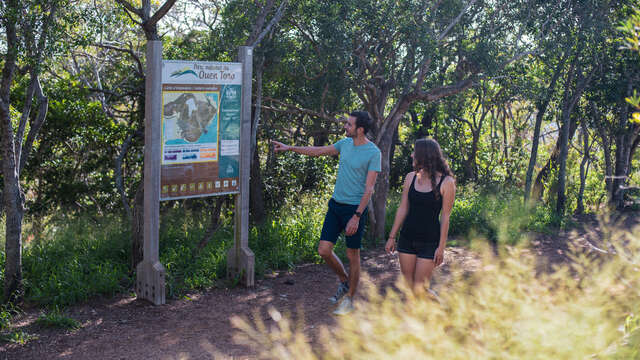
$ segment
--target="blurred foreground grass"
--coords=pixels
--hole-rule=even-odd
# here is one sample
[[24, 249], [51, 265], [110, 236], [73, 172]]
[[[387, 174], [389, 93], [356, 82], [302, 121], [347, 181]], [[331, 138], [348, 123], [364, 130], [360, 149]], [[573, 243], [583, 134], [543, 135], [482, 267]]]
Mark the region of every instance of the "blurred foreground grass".
[[630, 232], [615, 231], [613, 227], [604, 233], [602, 248], [609, 253], [596, 255], [571, 247], [570, 262], [554, 268], [553, 272], [536, 272], [538, 259], [524, 247], [505, 247], [497, 257], [486, 247], [486, 241], [478, 241], [482, 265], [478, 271], [470, 273], [451, 264], [452, 278], [442, 288], [439, 301], [429, 298], [416, 298], [400, 284], [400, 293], [389, 289], [381, 295], [379, 289], [370, 289], [353, 314], [339, 319], [335, 328], [322, 328], [313, 346], [301, 323], [293, 323], [274, 309], [269, 312], [274, 321], [269, 327], [259, 318], [255, 323], [236, 317], [232, 321], [239, 330], [235, 337], [237, 342], [253, 347], [262, 358], [283, 359], [505, 359], [640, 359], [640, 225]]

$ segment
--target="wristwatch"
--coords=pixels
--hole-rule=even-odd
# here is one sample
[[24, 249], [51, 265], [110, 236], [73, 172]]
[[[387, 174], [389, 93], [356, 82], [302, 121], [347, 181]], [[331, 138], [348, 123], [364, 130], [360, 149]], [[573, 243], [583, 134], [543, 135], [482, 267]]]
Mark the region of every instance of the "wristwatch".
[[353, 214], [359, 218], [362, 216], [362, 213], [358, 211], [357, 211]]

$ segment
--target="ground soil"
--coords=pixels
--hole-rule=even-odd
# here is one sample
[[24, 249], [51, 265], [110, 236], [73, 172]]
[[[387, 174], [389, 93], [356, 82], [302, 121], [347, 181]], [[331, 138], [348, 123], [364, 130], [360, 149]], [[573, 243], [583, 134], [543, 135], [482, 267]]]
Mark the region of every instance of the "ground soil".
[[[67, 309], [67, 314], [82, 324], [81, 328], [73, 331], [39, 328], [34, 322], [41, 312], [37, 309], [26, 311], [15, 319], [14, 328], [38, 337], [26, 344], [0, 343], [0, 359], [252, 359], [257, 355], [253, 349], [234, 343], [233, 336], [236, 332], [229, 319], [235, 315], [253, 319], [257, 316], [267, 323], [272, 320], [267, 311], [271, 306], [282, 313], [296, 314], [303, 310], [305, 322], [304, 330], [312, 340], [322, 326], [335, 326], [335, 319], [331, 314], [333, 307], [328, 300], [336, 289], [337, 281], [326, 265], [304, 264], [289, 272], [277, 272], [257, 281], [255, 288], [249, 289], [241, 287], [227, 288], [222, 287], [192, 294], [185, 298], [168, 300], [166, 305], [154, 306], [129, 295], [121, 295], [111, 299], [101, 299]], [[548, 234], [532, 234], [531, 251], [538, 255], [541, 271], [550, 271], [554, 264], [570, 261], [566, 254], [571, 244], [585, 251], [599, 253], [608, 250], [601, 244], [605, 229], [596, 217], [584, 216], [577, 219], [572, 231], [559, 231]], [[374, 284], [382, 289], [392, 287], [399, 276], [398, 256], [387, 255], [380, 249], [363, 251], [363, 286]], [[472, 272], [479, 264], [478, 255], [466, 247], [448, 247], [445, 256], [445, 263], [434, 274], [435, 291], [446, 291], [449, 264], [455, 263]], [[631, 229], [640, 223], [640, 212], [619, 215], [606, 221], [617, 229]]]

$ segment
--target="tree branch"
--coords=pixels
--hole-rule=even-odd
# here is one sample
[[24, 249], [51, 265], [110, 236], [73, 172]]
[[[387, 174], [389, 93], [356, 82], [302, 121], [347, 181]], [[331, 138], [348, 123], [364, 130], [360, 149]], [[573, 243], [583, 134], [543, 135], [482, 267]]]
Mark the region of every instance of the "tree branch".
[[128, 49], [119, 47], [112, 45], [100, 43], [94, 43], [93, 46], [99, 47], [101, 48], [110, 49], [115, 51], [122, 52], [130, 54], [136, 63], [138, 70], [138, 71], [140, 75], [144, 75], [144, 68], [141, 61], [139, 57], [132, 49]]
[[253, 47], [257, 47], [265, 36], [269, 33], [274, 26], [280, 21], [283, 15], [285, 9], [288, 4], [288, 0], [284, 0], [279, 7], [276, 13], [267, 26], [257, 37], [249, 46]]
[[30, 125], [30, 128], [25, 142], [21, 150], [21, 154], [18, 171], [20, 175], [25, 166], [30, 153], [38, 133], [45, 121], [48, 110], [48, 98], [43, 93], [38, 75], [35, 75], [35, 94], [38, 99], [38, 111], [37, 115]]
[[437, 42], [439, 42], [446, 37], [449, 32], [460, 20], [464, 14], [477, 0], [471, 0], [467, 5], [458, 15], [437, 38]]
[[[167, 0], [154, 14], [149, 20], [145, 22], [145, 25], [151, 27], [156, 25], [156, 24], [172, 7], [175, 4], [176, 0]], [[125, 0], [117, 0], [120, 1], [127, 1]]]
[[142, 10], [140, 9], [135, 8], [129, 1], [125, 0], [114, 0], [122, 6], [129, 12], [133, 13], [137, 15], [141, 18], [142, 18]]
[[444, 97], [456, 94], [468, 89], [472, 86], [474, 82], [471, 78], [467, 78], [458, 82], [455, 84], [443, 86], [433, 89], [427, 92], [421, 91], [417, 93], [417, 99], [424, 101], [434, 101]]
[[[262, 109], [268, 110], [276, 112], [282, 112], [294, 114], [303, 114], [307, 115], [331, 122], [336, 123], [340, 123], [344, 120], [342, 118], [338, 118], [330, 114], [325, 113], [321, 113], [313, 110], [302, 108], [297, 107], [293, 105], [285, 103], [276, 99], [264, 96], [263, 99], [272, 103], [285, 107], [285, 109], [278, 108], [274, 107], [264, 106], [266, 105], [261, 106]], [[346, 113], [346, 111], [339, 111], [332, 114], [337, 114]]]

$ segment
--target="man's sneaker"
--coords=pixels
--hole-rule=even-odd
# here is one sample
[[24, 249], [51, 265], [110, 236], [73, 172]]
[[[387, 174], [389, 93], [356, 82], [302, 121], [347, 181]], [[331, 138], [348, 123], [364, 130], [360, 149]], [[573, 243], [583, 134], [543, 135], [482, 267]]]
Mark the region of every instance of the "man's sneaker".
[[354, 309], [353, 303], [351, 297], [347, 296], [345, 296], [342, 301], [333, 313], [335, 315], [345, 315], [351, 313]]
[[347, 281], [340, 283], [335, 295], [329, 298], [330, 301], [334, 304], [335, 304], [348, 292], [349, 288]]

